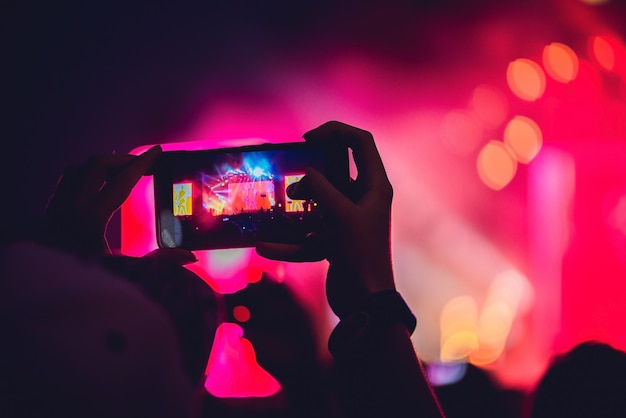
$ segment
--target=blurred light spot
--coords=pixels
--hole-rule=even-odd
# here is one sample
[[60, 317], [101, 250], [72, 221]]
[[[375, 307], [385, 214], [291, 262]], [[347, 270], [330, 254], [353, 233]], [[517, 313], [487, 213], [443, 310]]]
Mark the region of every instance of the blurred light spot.
[[621, 234], [626, 235], [626, 196], [622, 196], [618, 201], [609, 216], [609, 224], [615, 229], [621, 233]]
[[626, 102], [626, 80], [622, 79], [619, 81], [618, 94], [619, 98], [622, 102]]
[[504, 349], [520, 304], [521, 300], [527, 297], [529, 286], [528, 279], [517, 271], [512, 269], [501, 272], [492, 282], [489, 289], [483, 310], [481, 311], [477, 326], [478, 349], [470, 354], [469, 360], [473, 365], [483, 366], [494, 362], [500, 357]]
[[477, 167], [478, 173], [482, 181], [490, 188], [495, 190], [499, 190], [505, 187], [515, 176], [517, 169], [517, 162], [513, 157], [503, 142], [492, 140], [483, 147], [478, 156], [477, 163]]
[[210, 263], [207, 268], [210, 274], [218, 276], [223, 275], [228, 275], [234, 271], [232, 270], [238, 270], [244, 268], [249, 259], [249, 249], [241, 248], [243, 249], [232, 249], [211, 251], [209, 255]]
[[514, 311], [510, 305], [503, 301], [498, 301], [487, 304], [481, 313], [478, 324], [477, 332], [480, 345], [495, 345], [503, 341], [507, 338], [514, 316]]
[[246, 287], [248, 283], [248, 279], [251, 274], [257, 274], [260, 267], [250, 262], [255, 255], [254, 249], [246, 248], [240, 249], [217, 250], [211, 251], [199, 251], [195, 252], [199, 262], [185, 266], [190, 270], [202, 277], [217, 293], [228, 294], [234, 293]]
[[426, 369], [427, 375], [430, 383], [435, 386], [441, 386], [453, 384], [458, 382], [465, 376], [467, 369], [467, 363], [463, 362], [457, 362], [453, 363], [437, 363], [429, 364]]
[[475, 351], [470, 355], [469, 362], [476, 366], [486, 366], [495, 362], [502, 354], [505, 346], [489, 346], [482, 344], [479, 349]]
[[440, 315], [441, 346], [440, 351], [440, 360], [444, 362], [462, 360], [468, 357], [471, 352], [477, 348], [478, 342], [474, 330], [475, 330], [478, 317], [478, 310], [475, 300], [469, 296], [461, 296], [450, 299], [444, 306]]
[[611, 71], [614, 69], [615, 63], [615, 51], [613, 47], [607, 38], [600, 36], [594, 36], [590, 38], [590, 50], [592, 56], [594, 57], [598, 64], [606, 70]]
[[487, 303], [491, 302], [504, 301], [510, 307], [513, 312], [517, 311], [521, 300], [525, 297], [529, 290], [530, 285], [528, 279], [518, 271], [512, 269], [504, 271], [497, 276], [491, 284], [488, 296]]
[[478, 310], [475, 300], [469, 296], [460, 296], [451, 299], [446, 303], [442, 309], [440, 316], [440, 324], [442, 339], [457, 332], [465, 330], [474, 330], [478, 316]]
[[279, 262], [276, 268], [275, 273], [275, 277], [278, 282], [283, 282], [285, 279], [285, 266], [283, 262]]
[[253, 249], [237, 249], [231, 250], [197, 251], [194, 252], [198, 259], [196, 263], [186, 265], [185, 268], [195, 273], [201, 278], [216, 292], [222, 294], [232, 294], [246, 287], [250, 281], [251, 277], [261, 277], [261, 272], [268, 269], [268, 261], [263, 260], [259, 260], [261, 257], [255, 254]]
[[538, 64], [531, 60], [522, 58], [509, 63], [506, 76], [509, 87], [514, 94], [523, 100], [530, 101], [535, 101], [543, 95], [546, 85], [546, 80], [544, 72]]
[[256, 360], [256, 354], [250, 341], [243, 337], [243, 330], [239, 325], [231, 323], [222, 323], [216, 331], [215, 337], [207, 365], [206, 372], [205, 389], [214, 396], [222, 398], [255, 397], [261, 397], [270, 396], [277, 393], [281, 388], [277, 380], [258, 364]]
[[579, 66], [579, 62], [575, 52], [569, 46], [559, 43], [551, 43], [544, 48], [543, 53], [543, 63], [547, 73], [555, 80], [563, 83], [567, 83], [575, 79], [578, 73]]
[[462, 331], [453, 334], [444, 340], [441, 346], [440, 359], [443, 362], [450, 362], [463, 360], [468, 358], [479, 346], [477, 335], [472, 331]]
[[442, 122], [442, 134], [444, 141], [444, 145], [452, 151], [462, 155], [467, 155], [476, 149], [482, 138], [483, 130], [481, 123], [469, 112], [461, 110], [454, 110], [447, 113]]
[[441, 330], [440, 361], [444, 363], [451, 362], [468, 361], [477, 366], [483, 366], [495, 362], [503, 353], [515, 319], [519, 312], [522, 300], [528, 300], [531, 287], [527, 278], [515, 269], [507, 269], [498, 274], [492, 281], [489, 287], [483, 308], [478, 312], [476, 301], [471, 296], [464, 296], [453, 298], [446, 303], [441, 311], [440, 322]]
[[506, 126], [504, 132], [504, 142], [513, 152], [516, 159], [520, 162], [526, 164], [530, 162], [537, 154], [540, 150], [542, 145], [542, 132], [538, 125], [531, 119], [527, 117], [518, 115], [513, 118]]
[[496, 87], [485, 85], [480, 85], [475, 88], [472, 95], [470, 103], [470, 107], [475, 114], [484, 122], [486, 126], [491, 128], [499, 126], [505, 119], [508, 113], [509, 104], [507, 99], [502, 91]]
[[609, 2], [609, 0], [581, 0], [581, 2], [586, 4], [593, 5], [597, 5], [604, 4]]
[[247, 307], [242, 305], [239, 305], [233, 308], [233, 317], [239, 322], [247, 322], [250, 318], [251, 316], [250, 311]]

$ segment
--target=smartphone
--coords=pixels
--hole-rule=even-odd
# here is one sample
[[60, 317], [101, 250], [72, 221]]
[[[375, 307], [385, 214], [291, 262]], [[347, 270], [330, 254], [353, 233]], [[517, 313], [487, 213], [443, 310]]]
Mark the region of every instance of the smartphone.
[[304, 142], [254, 145], [240, 147], [187, 151], [164, 151], [153, 169], [157, 243], [160, 248], [183, 248], [191, 250], [206, 250], [251, 247], [260, 241], [287, 243], [301, 243], [308, 234], [319, 232], [322, 226], [321, 210], [317, 202], [310, 200], [295, 200], [287, 196], [286, 190], [289, 185], [300, 180], [309, 166], [321, 171], [335, 187], [344, 192], [350, 181], [348, 147], [340, 145], [323, 145]]

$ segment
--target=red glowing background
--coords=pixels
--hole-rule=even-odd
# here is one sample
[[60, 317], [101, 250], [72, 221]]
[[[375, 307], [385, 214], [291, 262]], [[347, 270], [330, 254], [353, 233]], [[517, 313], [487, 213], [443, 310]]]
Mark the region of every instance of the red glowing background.
[[[395, 190], [393, 221], [393, 248], [398, 285], [421, 321], [413, 340], [426, 362], [469, 362], [493, 371], [504, 385], [527, 388], [538, 379], [551, 355], [585, 339], [596, 338], [626, 348], [621, 326], [626, 317], [624, 273], [626, 256], [626, 153], [622, 144], [626, 133], [626, 97], [624, 93], [626, 55], [623, 40], [598, 26], [591, 30], [583, 24], [584, 41], [569, 44], [548, 38], [521, 56], [482, 64], [489, 77], [469, 69], [455, 95], [438, 104], [420, 98], [428, 88], [421, 75], [356, 52], [337, 54], [311, 68], [277, 72], [276, 101], [267, 103], [261, 112], [232, 98], [213, 99], [189, 131], [165, 144], [164, 149], [194, 149], [293, 140], [312, 127], [333, 118], [370, 130], [375, 136]], [[323, 262], [312, 272], [306, 267], [262, 260], [248, 249], [199, 253], [199, 262], [191, 267], [218, 292], [232, 293], [259, 279], [262, 271], [271, 272], [310, 300], [323, 297]], [[254, 363], [253, 348], [235, 324], [223, 324], [208, 366], [207, 388], [219, 396], [272, 393], [277, 389], [273, 380]], [[146, 227], [145, 219], [152, 219], [150, 179], [145, 178], [122, 209], [122, 251], [135, 256], [155, 248], [154, 230]], [[227, 381], [216, 375], [226, 352], [239, 352], [249, 372], [258, 377], [259, 387], [228, 388], [212, 382]], [[318, 309], [321, 336], [327, 335], [335, 320], [326, 310]], [[429, 74], [429, 83], [441, 82], [448, 75]]]
[[[397, 285], [419, 318], [413, 344], [427, 362], [469, 362], [493, 372], [504, 386], [528, 389], [538, 380], [552, 355], [586, 339], [598, 339], [626, 349], [622, 325], [626, 320], [626, 77], [625, 13], [612, 12], [616, 0], [570, 0], [503, 2], [432, 2], [420, 9], [411, 1], [393, 0], [387, 2], [359, 2], [359, 8], [321, 1], [311, 5], [289, 2], [220, 10], [197, 13], [143, 8], [132, 2], [123, 13], [115, 9], [95, 10], [49, 3], [40, 14], [16, 1], [6, 21], [6, 39], [17, 41], [6, 48], [6, 96], [12, 105], [6, 114], [8, 151], [6, 196], [21, 205], [6, 204], [7, 219], [14, 219], [15, 210], [38, 212], [66, 163], [101, 152], [141, 152], [153, 143], [162, 143], [165, 150], [210, 148], [298, 140], [304, 132], [329, 120], [339, 120], [373, 132], [394, 189], [392, 242]], [[317, 320], [320, 353], [326, 353], [325, 342], [336, 320], [323, 303], [325, 262], [303, 265], [266, 261], [249, 249], [196, 252], [199, 261], [189, 267], [219, 293], [232, 294], [259, 280], [265, 270], [293, 289]], [[279, 390], [276, 381], [255, 363], [254, 348], [239, 327], [256, 313], [238, 305], [232, 322], [218, 328], [213, 353], [207, 360], [207, 389], [217, 396], [266, 396]], [[138, 257], [156, 248], [150, 178], [143, 178], [122, 208], [119, 250]], [[286, 10], [255, 22], [261, 10]]]

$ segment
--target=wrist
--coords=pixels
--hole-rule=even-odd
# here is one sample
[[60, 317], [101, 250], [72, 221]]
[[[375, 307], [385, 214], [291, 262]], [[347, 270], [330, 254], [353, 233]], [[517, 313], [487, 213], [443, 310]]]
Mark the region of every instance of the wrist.
[[331, 334], [328, 344], [329, 350], [333, 355], [348, 351], [373, 332], [401, 325], [411, 335], [415, 330], [417, 321], [415, 316], [400, 294], [394, 288], [373, 293], [346, 315], [342, 315], [339, 323]]

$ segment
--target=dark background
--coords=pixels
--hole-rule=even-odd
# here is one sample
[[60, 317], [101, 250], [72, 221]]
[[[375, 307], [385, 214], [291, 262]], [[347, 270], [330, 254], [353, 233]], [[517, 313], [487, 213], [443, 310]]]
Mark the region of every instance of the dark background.
[[[4, 228], [21, 229], [38, 216], [59, 175], [67, 164], [81, 161], [92, 154], [129, 151], [137, 146], [160, 141], [185, 128], [194, 118], [194, 111], [212, 97], [224, 95], [245, 97], [262, 105], [264, 97], [272, 93], [258, 83], [271, 63], [290, 61], [304, 66], [345, 50], [366, 51], [383, 59], [448, 72], [451, 78], [462, 75], [463, 68], [455, 64], [476, 54], [475, 49], [464, 47], [451, 50], [435, 40], [434, 33], [449, 33], [450, 40], [463, 41], [465, 35], [496, 16], [507, 14], [533, 14], [563, 26], [560, 30], [567, 36], [568, 29], [562, 22], [559, 2], [541, 1], [410, 1], [406, 0], [370, 1], [229, 1], [181, 2], [156, 0], [152, 1], [99, 1], [85, 2], [9, 1], [3, 3], [0, 33], [3, 160]], [[594, 10], [619, 29], [624, 15], [623, 3], [612, 1]], [[511, 58], [523, 51], [510, 50]], [[528, 27], [528, 34], [541, 29]]]

